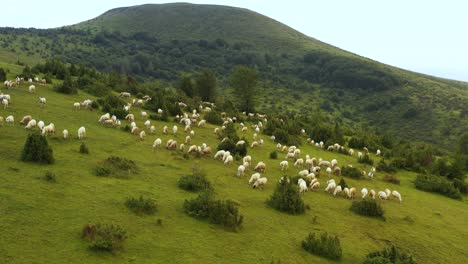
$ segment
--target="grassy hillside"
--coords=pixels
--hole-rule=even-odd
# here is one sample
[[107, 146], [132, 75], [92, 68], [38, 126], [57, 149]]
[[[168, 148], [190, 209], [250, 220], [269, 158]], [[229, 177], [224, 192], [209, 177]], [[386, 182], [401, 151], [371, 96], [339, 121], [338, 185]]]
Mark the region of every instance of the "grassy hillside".
[[242, 64], [257, 70], [262, 80], [263, 96], [258, 108], [263, 111], [309, 115], [318, 107], [327, 112], [337, 121], [358, 127], [366, 123], [379, 131], [416, 141], [431, 142], [442, 148], [451, 150], [463, 131], [468, 130], [468, 87], [466, 83], [443, 79], [402, 70], [379, 63], [339, 49], [302, 34], [272, 19], [245, 9], [224, 6], [180, 4], [145, 5], [113, 9], [94, 19], [68, 27], [44, 30], [0, 28], [0, 59], [11, 63], [19, 61], [31, 65], [48, 58], [58, 58], [66, 62], [85, 65], [109, 72], [114, 71], [135, 76], [140, 80], [156, 79], [165, 81], [169, 85], [174, 85], [182, 72], [195, 73], [205, 68], [213, 69], [217, 73], [222, 95], [228, 94], [227, 76], [235, 65]]
[[[396, 174], [401, 180], [401, 185], [392, 185], [381, 180], [384, 174], [379, 172], [373, 180], [354, 180], [346, 178], [347, 184], [359, 188], [366, 187], [381, 191], [385, 188], [396, 189], [403, 195], [403, 203], [383, 201], [386, 221], [354, 215], [349, 209], [352, 201], [342, 198], [334, 198], [322, 190], [328, 177], [323, 173], [320, 179], [321, 191], [304, 193], [303, 200], [311, 207], [304, 215], [290, 216], [266, 207], [265, 203], [281, 174], [279, 166], [283, 154], [276, 160], [269, 159], [269, 154], [276, 146], [266, 135], [259, 135], [266, 140], [262, 148], [247, 150], [254, 163], [263, 160], [267, 165], [268, 185], [262, 190], [254, 190], [247, 184], [248, 176], [240, 179], [236, 177], [237, 163], [227, 167], [209, 157], [184, 159], [181, 154], [163, 149], [152, 152], [152, 141], [159, 136], [165, 141], [174, 136], [162, 135], [162, 126], [175, 123], [152, 121], [156, 125], [157, 133], [143, 141], [119, 129], [102, 127], [97, 121], [101, 113], [94, 111], [73, 111], [72, 102], [94, 97], [81, 92], [77, 95], [63, 95], [52, 91], [50, 86], [38, 86], [35, 95], [27, 93], [27, 83], [15, 89], [2, 91], [11, 95], [13, 103], [6, 110], [0, 109], [0, 116], [14, 115], [16, 119], [14, 127], [0, 126], [0, 165], [3, 171], [0, 175], [0, 203], [1, 219], [0, 263], [29, 263], [33, 260], [39, 263], [108, 263], [268, 263], [279, 260], [283, 263], [328, 263], [328, 261], [305, 252], [299, 244], [312, 231], [325, 231], [339, 236], [343, 249], [343, 263], [360, 263], [368, 252], [380, 249], [392, 243], [413, 255], [421, 263], [462, 263], [467, 259], [466, 245], [468, 209], [467, 199], [460, 201], [416, 190], [413, 185], [414, 173], [400, 171]], [[228, 198], [237, 202], [244, 217], [243, 229], [236, 233], [226, 231], [219, 227], [187, 216], [182, 209], [183, 201], [196, 195], [177, 188], [177, 181], [181, 175], [190, 173], [192, 165], [197, 162], [204, 169], [219, 198]], [[55, 123], [58, 134], [47, 138], [57, 159], [54, 165], [37, 165], [18, 161], [28, 132], [18, 124], [19, 118], [30, 113], [38, 120]], [[119, 224], [129, 232], [129, 238], [123, 251], [113, 254], [97, 253], [87, 249], [87, 243], [80, 238], [84, 224], [97, 222]], [[93, 169], [96, 163], [114, 154], [134, 160], [140, 171], [126, 179], [120, 179], [94, 176]], [[159, 209], [154, 216], [136, 216], [123, 205], [127, 197], [141, 195], [156, 199]], [[352, 163], [354, 167], [369, 169], [357, 163], [355, 158], [321, 150], [308, 145], [301, 147], [303, 155], [326, 159], [337, 158], [342, 167]], [[219, 141], [213, 134], [214, 125], [206, 128], [195, 128], [194, 144], [206, 143], [215, 148]], [[88, 137], [85, 141], [90, 150], [90, 155], [80, 154], [76, 131], [81, 126], [86, 126]], [[45, 171], [53, 171], [57, 176], [57, 183], [46, 182], [43, 178]], [[59, 132], [66, 128], [72, 133], [70, 140], [62, 140]], [[10, 70], [9, 77], [17, 76], [19, 67], [0, 64]], [[47, 105], [42, 109], [37, 102], [38, 95], [47, 97]], [[138, 108], [133, 108], [138, 126], [143, 127]], [[174, 138], [180, 142], [186, 137], [182, 131]], [[290, 166], [288, 174], [295, 175], [299, 170]], [[252, 129], [244, 135], [251, 141]], [[157, 225], [157, 219], [162, 219], [162, 226]]]

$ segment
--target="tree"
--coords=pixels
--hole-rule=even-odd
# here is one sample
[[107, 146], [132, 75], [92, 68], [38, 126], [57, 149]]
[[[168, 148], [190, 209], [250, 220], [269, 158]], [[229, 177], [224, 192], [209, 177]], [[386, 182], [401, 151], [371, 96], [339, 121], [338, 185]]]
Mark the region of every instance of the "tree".
[[55, 90], [58, 92], [66, 94], [75, 94], [77, 93], [77, 89], [75, 84], [71, 78], [72, 77], [68, 74], [67, 74], [64, 79], [63, 83], [60, 85], [56, 86]]
[[213, 71], [208, 69], [204, 69], [202, 72], [197, 75], [196, 82], [196, 86], [198, 94], [204, 101], [210, 101], [210, 102], [214, 101], [214, 100], [216, 93], [217, 80], [215, 75]]
[[182, 74], [179, 79], [179, 82], [177, 88], [178, 88], [182, 91], [189, 97], [193, 97], [195, 94], [195, 85], [191, 75], [189, 74]]
[[255, 110], [255, 105], [258, 94], [257, 82], [258, 80], [258, 75], [256, 71], [245, 66], [236, 66], [230, 76], [229, 82], [234, 92], [238, 107], [241, 111], [254, 112]]
[[32, 162], [45, 163], [50, 164], [54, 162], [53, 151], [51, 147], [48, 144], [46, 137], [42, 136], [39, 134], [30, 134], [27, 139], [24, 146], [21, 156], [21, 161]]
[[2, 68], [0, 68], [0, 82], [4, 82], [6, 79], [6, 71]]

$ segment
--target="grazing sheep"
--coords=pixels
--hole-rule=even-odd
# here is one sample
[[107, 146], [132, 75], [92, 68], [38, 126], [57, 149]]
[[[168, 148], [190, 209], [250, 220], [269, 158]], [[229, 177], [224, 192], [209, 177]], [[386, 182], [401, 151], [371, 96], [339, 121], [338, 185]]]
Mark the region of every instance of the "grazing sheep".
[[42, 135], [45, 136], [53, 134], [55, 134], [55, 125], [52, 123], [51, 123], [48, 125], [43, 127], [42, 131]]
[[218, 135], [219, 133], [219, 128], [215, 128], [214, 130], [214, 134]]
[[177, 141], [170, 139], [169, 139], [166, 145], [166, 148], [169, 150], [176, 150], [177, 148]]
[[354, 199], [354, 198], [356, 194], [356, 188], [353, 187], [349, 189], [348, 198], [350, 199]]
[[45, 125], [44, 121], [40, 120], [37, 124], [38, 129], [42, 131], [42, 130]]
[[364, 158], [363, 157], [363, 153], [362, 152], [358, 152], [358, 159]]
[[367, 147], [363, 147], [363, 149], [368, 155], [369, 151]]
[[197, 126], [200, 127], [205, 127], [206, 125], [206, 120], [202, 120], [198, 122]]
[[285, 157], [286, 160], [293, 159], [295, 158], [294, 153], [290, 152], [289, 151]]
[[260, 173], [255, 173], [251, 175], [249, 182], [249, 184], [251, 184], [255, 182], [261, 177]]
[[349, 188], [345, 187], [343, 190], [344, 196], [347, 198], [349, 198], [350, 192]]
[[36, 121], [35, 119], [31, 119], [27, 124], [25, 127], [25, 129], [31, 129], [35, 127], [36, 127]]
[[341, 192], [342, 192], [342, 187], [339, 185], [335, 187], [333, 194], [333, 196], [335, 196]]
[[251, 148], [254, 148], [258, 147], [259, 143], [257, 141], [253, 141], [251, 144]]
[[364, 198], [368, 195], [368, 191], [367, 188], [363, 188], [361, 191], [362, 197], [362, 199], [366, 199]]
[[66, 139], [64, 140], [68, 139], [69, 133], [67, 129], [64, 129], [62, 133], [63, 135], [63, 139]]
[[237, 142], [236, 145], [237, 146], [241, 146], [245, 144], [245, 141], [243, 140], [241, 140]]
[[229, 165], [233, 163], [233, 157], [234, 156], [230, 155], [229, 156], [228, 155], [224, 161], [224, 165], [226, 166]]
[[4, 110], [8, 107], [9, 103], [9, 101], [5, 98], [3, 98], [1, 103], [4, 105]]
[[144, 125], [148, 130], [150, 128], [151, 124], [150, 120], [146, 120], [144, 123]]
[[329, 177], [330, 177], [330, 176], [332, 172], [332, 170], [329, 166], [326, 170], [327, 173]]
[[349, 149], [348, 152], [348, 153], [351, 157], [352, 155], [353, 157], [354, 151], [353, 149]]
[[175, 124], [172, 129], [174, 137], [175, 136], [176, 136], [178, 129], [178, 128]]
[[130, 128], [134, 129], [132, 128], [137, 127], [136, 122], [131, 122], [130, 124]]
[[333, 174], [336, 176], [341, 176], [341, 168], [339, 167], [335, 167], [333, 170]]
[[115, 123], [114, 120], [110, 119], [106, 120], [104, 120], [103, 125], [114, 126]]
[[244, 175], [245, 169], [246, 169], [244, 165], [240, 165], [238, 168], [237, 173], [237, 177], [242, 177]]
[[398, 191], [395, 190], [391, 192], [392, 197], [393, 197], [399, 200], [399, 204], [400, 203], [402, 202], [402, 198], [400, 193]]
[[141, 115], [143, 119], [147, 118], [148, 116], [147, 112], [143, 111], [141, 111]]
[[307, 170], [301, 170], [303, 171], [299, 171], [298, 175], [302, 177], [306, 177], [309, 173], [309, 171]]
[[306, 193], [308, 189], [306, 181], [301, 178], [299, 178], [298, 180], [299, 190], [299, 191], [302, 195], [305, 191]]
[[135, 126], [135, 128], [134, 126], [131, 130], [131, 134], [135, 135], [138, 134], [139, 130], [139, 128]]
[[385, 192], [387, 196], [387, 198], [389, 198], [391, 194], [391, 192], [388, 188], [384, 190], [386, 191]]
[[127, 114], [125, 117], [125, 119], [129, 121], [130, 122], [134, 122], [135, 118], [133, 114]]
[[192, 139], [195, 135], [195, 131], [193, 130], [191, 130], [189, 134]]
[[212, 151], [211, 147], [202, 147], [202, 154], [207, 156], [211, 155]]
[[303, 166], [304, 162], [305, 161], [301, 158], [299, 158], [299, 160], [298, 158], [294, 164], [295, 167], [299, 167], [298, 168]]
[[225, 152], [224, 150], [220, 150], [214, 155], [214, 159], [218, 159], [220, 158], [222, 159], [225, 153]]
[[325, 192], [329, 192], [329, 193], [333, 191], [334, 191], [335, 187], [336, 189], [336, 184], [334, 180], [332, 181], [328, 181], [327, 183], [327, 187], [325, 188]]
[[267, 179], [266, 177], [262, 177], [258, 179], [257, 179], [253, 185], [252, 187], [255, 189], [256, 188], [260, 187], [264, 188], [262, 187], [267, 183]]
[[306, 177], [309, 179], [315, 179], [316, 177], [314, 173], [309, 173]]
[[240, 130], [245, 133], [246, 131], [247, 133], [247, 127], [244, 127]]
[[143, 141], [145, 139], [146, 135], [145, 131], [141, 131], [139, 135], [141, 141], [142, 140]]
[[163, 115], [163, 110], [159, 108], [157, 111], [157, 113], [161, 115], [162, 113]]
[[246, 162], [249, 163], [253, 160], [252, 159], [250, 155], [248, 155], [243, 158], [243, 162], [246, 163]]
[[163, 134], [168, 134], [168, 128], [169, 127], [165, 126], [163, 128]]
[[156, 148], [160, 148], [160, 147], [162, 144], [162, 140], [159, 138], [155, 139], [155, 140], [152, 146], [153, 148], [153, 152]]
[[380, 149], [377, 149], [376, 154], [378, 156], [382, 155], [381, 154], [381, 153]]
[[323, 160], [319, 162], [318, 165], [318, 166], [323, 167], [330, 167], [331, 165], [332, 164], [328, 161], [325, 161]]
[[118, 97], [127, 98], [131, 97], [131, 94], [128, 92], [122, 92], [118, 95], [120, 96]]
[[191, 145], [188, 150], [187, 152], [188, 154], [197, 153], [198, 151], [198, 147], [195, 145]]
[[369, 196], [373, 199], [375, 199], [376, 193], [372, 188], [369, 193]]
[[150, 134], [155, 134], [155, 131], [156, 129], [154, 125], [151, 125], [150, 128]]
[[284, 160], [280, 162], [281, 171], [285, 171], [287, 170], [289, 165], [288, 166], [288, 161], [286, 160]]
[[185, 139], [184, 143], [186, 144], [190, 144], [191, 140], [191, 137], [190, 136], [186, 136]]
[[254, 168], [255, 171], [259, 172], [264, 173], [266, 169], [266, 164], [264, 162], [260, 161]]
[[29, 93], [35, 93], [35, 86], [34, 85], [30, 85], [28, 89], [29, 91]]
[[387, 200], [388, 198], [387, 194], [385, 194], [387, 193], [383, 191], [379, 191], [378, 194], [379, 199], [383, 200]]
[[316, 181], [318, 182], [314, 182], [309, 185], [310, 189], [310, 190], [315, 191], [320, 189], [320, 182]]
[[106, 120], [110, 119], [110, 115], [111, 114], [107, 113], [103, 115], [102, 114], [98, 121], [99, 122], [101, 123], [105, 121]]
[[181, 145], [180, 143], [179, 150], [180, 152], [184, 152], [185, 146], [186, 145], [182, 143]]
[[76, 102], [73, 104], [74, 110], [80, 110], [81, 106], [82, 105], [78, 102]]
[[222, 157], [223, 163], [225, 161], [227, 157], [231, 155], [229, 151], [225, 151], [224, 155], [223, 153], [223, 159]]
[[26, 125], [31, 119], [32, 121], [32, 117], [31, 115], [27, 115], [25, 116], [21, 119], [19, 123], [23, 125]]
[[77, 136], [78, 134], [78, 139], [81, 139], [79, 140], [86, 138], [86, 131], [85, 126], [84, 128], [83, 126], [79, 128], [78, 131]]
[[336, 159], [332, 159], [331, 162], [331, 167], [334, 167], [338, 165], [338, 161]]

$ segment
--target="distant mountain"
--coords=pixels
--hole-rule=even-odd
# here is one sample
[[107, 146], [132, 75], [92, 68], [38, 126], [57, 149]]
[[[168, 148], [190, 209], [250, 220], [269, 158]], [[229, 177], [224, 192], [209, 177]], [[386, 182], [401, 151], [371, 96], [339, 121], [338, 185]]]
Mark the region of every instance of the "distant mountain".
[[451, 148], [463, 131], [468, 131], [468, 84], [406, 71], [370, 60], [342, 50], [305, 35], [277, 21], [246, 9], [225, 6], [176, 3], [177, 4], [145, 5], [112, 9], [98, 17], [72, 26], [45, 30], [0, 28], [0, 60], [11, 62], [21, 61], [32, 65], [43, 59], [56, 57], [70, 63], [83, 64], [107, 71], [115, 71], [136, 76], [140, 79], [159, 79], [169, 82], [176, 81], [181, 72], [196, 72], [204, 68], [211, 68], [217, 73], [222, 87], [233, 66], [241, 63], [256, 69], [262, 78], [263, 93], [260, 108], [269, 111], [306, 114], [311, 113], [318, 107], [327, 112], [336, 120], [352, 125], [368, 124], [384, 132], [389, 132], [408, 139], [434, 143], [445, 148]]

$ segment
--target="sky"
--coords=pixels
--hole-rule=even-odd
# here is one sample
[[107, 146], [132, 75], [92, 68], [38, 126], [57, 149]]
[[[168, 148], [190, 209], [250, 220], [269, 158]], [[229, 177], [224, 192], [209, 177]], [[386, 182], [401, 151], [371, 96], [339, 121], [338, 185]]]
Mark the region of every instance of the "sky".
[[[462, 0], [386, 0], [321, 0], [239, 0], [235, 1], [221, 0], [191, 0], [190, 3], [227, 5], [247, 8], [277, 20], [307, 35], [340, 48], [383, 63], [414, 71], [451, 79], [468, 81], [468, 1]], [[96, 17], [112, 8], [150, 3], [180, 2], [180, 1], [122, 0], [81, 0], [77, 1], [53, 0], [16, 0], [9, 2], [0, 16], [0, 27], [23, 27], [50, 28], [73, 24]]]

